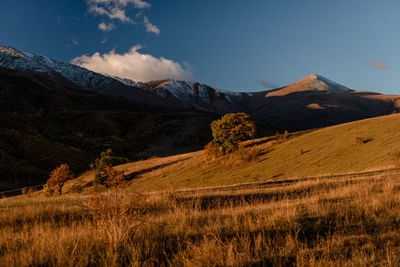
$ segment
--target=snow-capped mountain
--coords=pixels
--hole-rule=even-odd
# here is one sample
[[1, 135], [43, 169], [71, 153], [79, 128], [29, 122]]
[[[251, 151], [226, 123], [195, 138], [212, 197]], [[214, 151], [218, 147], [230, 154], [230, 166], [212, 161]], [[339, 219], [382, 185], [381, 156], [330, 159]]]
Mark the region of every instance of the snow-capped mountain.
[[89, 90], [102, 91], [107, 91], [112, 86], [120, 86], [122, 83], [113, 78], [97, 73], [88, 70], [75, 65], [56, 61], [48, 57], [40, 55], [37, 55], [19, 51], [13, 48], [9, 47], [0, 46], [0, 66], [21, 71], [46, 74], [52, 77], [60, 75], [66, 78], [76, 85]]
[[[194, 82], [169, 80], [148, 82], [136, 82], [128, 79], [100, 74], [72, 64], [60, 62], [45, 56], [22, 52], [10, 47], [0, 46], [0, 66], [25, 72], [30, 72], [44, 74], [54, 78], [61, 76], [67, 79], [79, 87], [90, 90], [132, 98], [146, 102], [143, 96], [138, 96], [138, 89], [140, 89], [140, 94], [148, 97], [147, 101], [154, 101], [154, 97], [159, 102], [163, 99], [168, 100], [169, 104], [178, 105], [182, 105], [186, 108], [193, 105], [219, 112], [218, 108], [212, 107], [217, 98], [219, 102], [227, 102], [228, 105], [237, 106], [242, 104], [242, 94], [233, 92], [215, 89], [207, 85]], [[238, 108], [231, 108], [225, 107], [226, 111], [235, 110]]]
[[59, 62], [48, 57], [21, 52], [13, 48], [0, 46], [0, 66], [21, 71], [45, 75], [58, 82], [65, 82], [83, 89], [126, 98], [150, 111], [209, 111], [221, 114], [236, 112], [245, 112], [249, 114], [259, 123], [287, 128], [306, 129], [346, 122], [400, 111], [400, 98], [396, 96], [387, 96], [369, 92], [354, 91], [333, 81], [316, 74], [308, 76], [290, 85], [273, 90], [249, 93], [220, 90], [208, 85], [189, 81], [168, 80], [144, 82], [137, 82], [123, 78], [100, 74], [72, 64]]
[[54, 79], [66, 79], [82, 89], [95, 91], [112, 95], [126, 97], [136, 102], [154, 107], [170, 109], [187, 109], [192, 107], [177, 100], [171, 100], [167, 101], [157, 95], [140, 88], [136, 82], [120, 78], [113, 77], [97, 73], [72, 64], [60, 62], [45, 56], [32, 54], [19, 51], [15, 48], [0, 46], [0, 67], [4, 67], [20, 71], [34, 73], [44, 75]]
[[242, 97], [242, 93], [237, 93], [225, 90], [220, 90], [212, 87], [208, 85], [195, 82], [176, 80], [165, 80], [161, 81], [154, 81], [146, 83], [140, 83], [137, 85], [149, 91], [155, 92], [158, 95], [162, 97], [173, 96], [183, 101], [198, 104], [202, 104], [211, 105], [216, 98], [222, 97], [232, 104], [239, 104]]
[[34, 60], [34, 55], [29, 54], [21, 52], [13, 48], [0, 46], [0, 66], [25, 72], [45, 73], [50, 76], [54, 76], [55, 72], [49, 67]]

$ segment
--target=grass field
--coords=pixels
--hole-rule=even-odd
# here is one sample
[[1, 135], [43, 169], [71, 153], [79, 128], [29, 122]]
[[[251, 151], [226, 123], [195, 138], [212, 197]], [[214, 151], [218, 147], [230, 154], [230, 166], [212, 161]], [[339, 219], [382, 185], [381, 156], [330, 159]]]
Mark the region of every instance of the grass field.
[[[400, 127], [400, 114], [386, 116], [358, 121], [306, 132], [291, 134], [286, 142], [277, 143], [274, 137], [258, 139], [247, 143], [248, 148], [243, 151], [222, 157], [214, 161], [208, 161], [202, 151], [167, 157], [161, 157], [143, 161], [134, 162], [116, 167], [131, 177], [130, 186], [136, 190], [149, 191], [170, 188], [174, 189], [225, 185], [273, 180], [289, 179], [313, 176], [351, 173], [391, 168], [395, 167], [395, 156], [400, 150], [400, 135], [397, 131]], [[85, 185], [93, 180], [93, 175], [89, 172], [78, 179], [67, 184], [64, 190], [68, 191], [70, 186], [75, 183]]]
[[110, 191], [89, 196], [73, 195], [48, 199], [21, 197], [0, 200], [0, 262], [5, 266], [155, 266], [175, 265], [182, 266], [236, 266], [240, 265], [303, 266], [333, 265], [338, 266], [398, 266], [400, 262], [400, 177], [391, 175], [380, 175], [372, 177], [325, 179], [273, 185], [267, 188], [225, 191], [207, 191], [184, 193], [168, 191], [146, 194], [141, 194], [130, 191]]
[[[127, 188], [96, 192], [91, 185], [94, 175], [89, 171], [65, 185], [64, 196], [46, 199], [38, 197], [38, 192], [29, 195], [0, 199], [0, 265], [13, 266], [244, 266], [400, 266], [400, 177], [398, 169], [388, 170], [399, 166], [400, 136], [397, 132], [400, 124], [400, 115], [391, 115], [317, 130], [293, 134], [285, 142], [278, 142], [273, 138], [265, 138], [247, 142], [242, 150], [213, 161], [207, 160], [203, 151], [162, 158], [157, 157], [115, 167], [124, 171], [130, 180]], [[82, 194], [70, 194], [73, 184], [85, 186]], [[359, 173], [374, 170], [384, 170], [379, 172]]]

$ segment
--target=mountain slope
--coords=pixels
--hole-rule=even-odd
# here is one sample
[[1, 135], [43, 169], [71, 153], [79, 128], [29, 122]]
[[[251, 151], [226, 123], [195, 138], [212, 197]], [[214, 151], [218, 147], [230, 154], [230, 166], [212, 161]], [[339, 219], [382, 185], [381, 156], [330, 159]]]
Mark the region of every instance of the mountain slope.
[[237, 93], [223, 90], [219, 90], [203, 84], [183, 81], [164, 80], [137, 84], [142, 88], [158, 95], [166, 99], [175, 98], [193, 105], [199, 109], [215, 111], [220, 114], [235, 112], [245, 112], [249, 114], [260, 124], [279, 129], [301, 130], [328, 126], [378, 116], [391, 114], [399, 110], [400, 96], [387, 96], [371, 92], [354, 91], [319, 75], [314, 74], [288, 86], [269, 91], [248, 93]]
[[84, 90], [69, 83], [38, 74], [26, 73], [0, 67], [0, 190], [42, 183], [48, 178], [49, 171], [53, 169], [60, 164], [67, 162], [76, 174], [88, 169], [89, 164], [103, 151], [109, 148], [113, 150], [116, 156], [130, 160], [157, 155], [168, 155], [190, 151], [203, 147], [210, 138], [209, 124], [217, 117], [213, 114], [205, 113], [161, 113], [149, 112], [150, 108], [121, 97], [113, 97], [92, 91]]
[[[289, 140], [283, 143], [278, 143], [272, 138], [266, 138], [248, 142], [248, 145], [255, 144], [251, 149], [258, 151], [258, 157], [253, 161], [243, 160], [243, 152], [225, 156], [215, 161], [207, 161], [202, 151], [170, 157], [153, 159], [121, 165], [117, 168], [131, 176], [131, 187], [140, 190], [159, 190], [169, 186], [176, 188], [203, 187], [286, 179], [301, 177], [352, 173], [397, 167], [395, 159], [400, 150], [400, 135], [398, 129], [400, 118], [399, 114], [391, 115], [338, 125], [313, 131], [290, 135]], [[83, 184], [94, 178], [89, 176], [79, 178]]]

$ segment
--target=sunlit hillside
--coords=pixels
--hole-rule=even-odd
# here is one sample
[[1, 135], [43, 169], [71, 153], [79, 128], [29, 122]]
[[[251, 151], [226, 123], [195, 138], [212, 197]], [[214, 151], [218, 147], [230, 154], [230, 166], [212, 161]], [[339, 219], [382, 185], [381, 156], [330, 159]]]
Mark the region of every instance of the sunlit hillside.
[[[259, 139], [246, 143], [246, 148], [240, 151], [212, 161], [207, 160], [203, 151], [196, 152], [169, 157], [158, 158], [126, 164], [116, 167], [130, 177], [130, 188], [149, 191], [170, 188], [185, 188], [229, 185], [241, 183], [259, 182], [315, 176], [343, 174], [362, 172], [395, 168], [397, 154], [400, 150], [400, 135], [398, 131], [400, 123], [400, 115], [394, 114], [335, 126], [301, 133], [289, 134], [287, 141], [277, 142], [274, 137]], [[93, 178], [90, 172], [66, 185], [66, 192], [71, 184], [78, 183], [82, 185], [88, 185]]]

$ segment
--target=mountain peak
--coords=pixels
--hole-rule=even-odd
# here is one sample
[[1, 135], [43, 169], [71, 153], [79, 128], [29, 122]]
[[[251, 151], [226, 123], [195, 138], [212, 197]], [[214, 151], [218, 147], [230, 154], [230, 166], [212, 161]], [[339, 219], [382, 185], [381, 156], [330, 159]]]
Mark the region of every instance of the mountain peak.
[[23, 53], [22, 53], [15, 49], [11, 47], [5, 46], [1, 46], [0, 44], [0, 53], [3, 53], [8, 54], [14, 57], [22, 57], [24, 56]]
[[317, 74], [312, 74], [288, 86], [278, 90], [273, 91], [267, 94], [266, 93], [266, 97], [275, 96], [282, 96], [287, 95], [292, 93], [308, 91], [321, 91], [329, 93], [334, 93], [347, 92], [352, 90], [344, 86], [322, 76]]
[[312, 74], [304, 78], [305, 79], [309, 79], [314, 80], [319, 79], [323, 79], [325, 78], [319, 75], [314, 73], [315, 74]]

